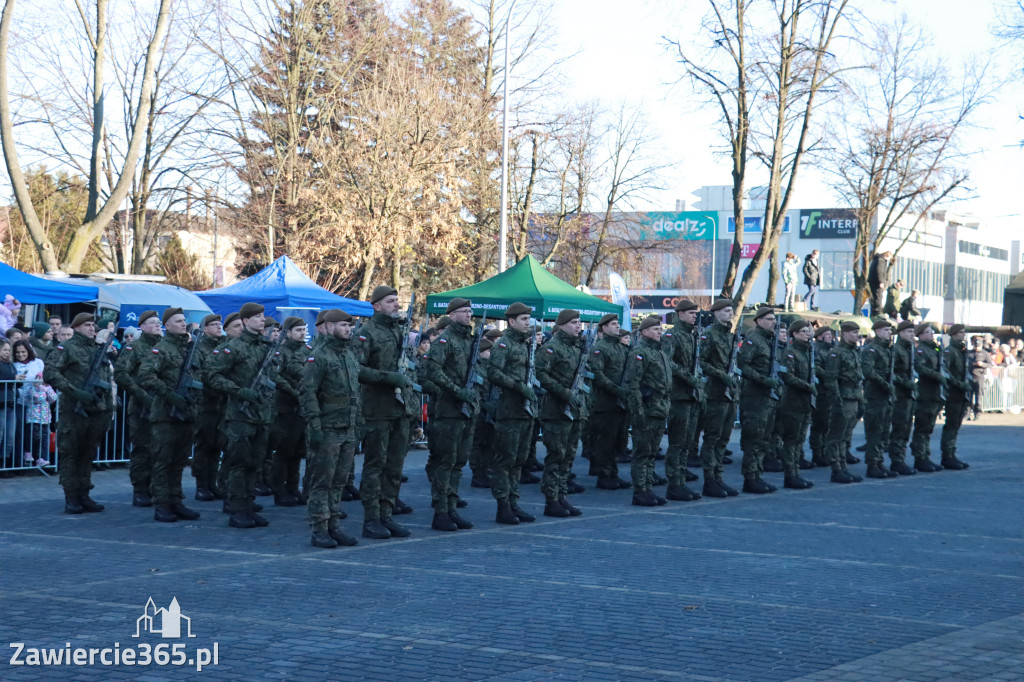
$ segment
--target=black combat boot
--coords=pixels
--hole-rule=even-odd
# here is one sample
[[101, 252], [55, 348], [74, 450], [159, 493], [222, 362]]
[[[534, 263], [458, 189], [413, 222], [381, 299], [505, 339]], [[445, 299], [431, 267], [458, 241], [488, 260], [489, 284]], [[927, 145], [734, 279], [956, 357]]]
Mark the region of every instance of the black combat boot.
[[719, 478], [717, 481], [718, 485], [721, 486], [730, 497], [739, 495], [739, 491], [737, 489], [733, 488], [727, 484], [725, 484], [723, 480]]
[[694, 482], [699, 480], [699, 476], [687, 469], [684, 472], [684, 478], [685, 482]]
[[180, 519], [187, 520], [196, 520], [200, 518], [200, 513], [188, 508], [179, 500], [171, 504], [170, 507], [171, 511]]
[[297, 498], [288, 492], [274, 494], [274, 502], [275, 506], [288, 507], [300, 506]]
[[449, 511], [448, 515], [452, 522], [454, 522], [459, 530], [466, 530], [474, 528], [474, 524], [460, 515], [455, 509]]
[[256, 527], [265, 527], [269, 525], [269, 521], [265, 518], [258, 514], [255, 509], [249, 511], [249, 515], [253, 522]]
[[889, 473], [882, 465], [872, 465], [867, 468], [866, 476], [869, 478], [883, 479], [891, 477]]
[[720, 485], [719, 481], [712, 476], [706, 474], [702, 491], [704, 496], [712, 498], [725, 498], [729, 496], [725, 488]]
[[768, 485], [759, 477], [746, 477], [742, 489], [744, 493], [761, 494], [767, 494], [772, 492]]
[[375, 539], [387, 539], [391, 537], [390, 531], [377, 519], [364, 520], [362, 531], [362, 536], [366, 538]]
[[132, 500], [132, 506], [147, 508], [153, 506], [152, 499], [148, 493], [142, 492], [134, 492]]
[[784, 468], [781, 460], [777, 458], [767, 459], [763, 462], [763, 471], [771, 473], [780, 473], [784, 471]]
[[577, 494], [584, 493], [586, 489], [584, 486], [578, 483], [574, 480], [571, 479], [567, 481], [567, 494]]
[[342, 494], [342, 501], [349, 501], [360, 500], [361, 498], [359, 491], [353, 483], [347, 483], [344, 488]]
[[517, 515], [513, 510], [508, 501], [504, 500], [499, 500], [497, 504], [497, 509], [495, 521], [500, 524], [511, 525], [517, 525], [521, 522]]
[[667, 490], [666, 497], [668, 500], [679, 501], [692, 501], [700, 499], [701, 495], [690, 489], [684, 484], [682, 485], [671, 485]]
[[273, 489], [269, 486], [262, 482], [257, 482], [254, 487], [254, 491], [257, 496], [268, 496], [273, 495]]
[[406, 504], [396, 497], [396, 498], [392, 513], [394, 515], [403, 515], [412, 514], [414, 510], [412, 507]]
[[354, 546], [358, 544], [358, 539], [340, 529], [337, 523], [338, 518], [332, 517], [332, 518], [328, 526], [328, 535], [340, 546]]
[[619, 486], [617, 478], [603, 477], [599, 477], [596, 483], [596, 488], [604, 490], [618, 490]]
[[890, 468], [890, 473], [894, 473], [899, 476], [906, 476], [915, 475], [917, 472], [903, 461], [898, 462], [893, 462]]
[[560, 504], [558, 500], [547, 500], [543, 513], [546, 516], [558, 518], [566, 518], [570, 516], [570, 512]]
[[649, 490], [643, 490], [634, 492], [631, 503], [633, 506], [650, 507], [658, 506], [656, 498], [653, 492]]
[[458, 497], [456, 503], [456, 508], [464, 508], [468, 507], [468, 501], [465, 500], [460, 497]]
[[861, 460], [847, 450], [845, 457], [847, 465], [850, 465], [860, 463]]
[[381, 524], [390, 532], [391, 537], [398, 538], [410, 537], [411, 531], [395, 521], [391, 516], [381, 517]]
[[574, 517], [582, 515], [583, 512], [578, 508], [574, 506], [567, 501], [566, 497], [560, 497], [559, 502], [569, 513], [569, 515]]
[[845, 470], [833, 470], [830, 480], [834, 483], [839, 483], [844, 484], [859, 482], [859, 477], [856, 476]]
[[211, 489], [204, 487], [197, 487], [195, 494], [195, 499], [198, 501], [213, 501], [217, 498]]
[[325, 523], [321, 522], [314, 526], [311, 539], [311, 546], [319, 548], [334, 548], [338, 547], [338, 543], [329, 533]]
[[535, 516], [521, 509], [518, 505], [518, 503], [510, 505], [512, 510], [520, 522], [524, 522], [528, 523], [533, 522], [537, 519]]
[[806, 459], [806, 457], [801, 457], [798, 461], [798, 465], [800, 470], [807, 470], [814, 469], [816, 465], [813, 461]]
[[865, 443], [861, 445], [856, 447], [857, 452], [866, 452], [867, 448], [867, 444]]
[[812, 453], [812, 458], [811, 462], [816, 466], [825, 467], [829, 467], [830, 463], [826, 457], [822, 453], [818, 452]]
[[79, 496], [79, 502], [84, 512], [89, 513], [96, 513], [104, 511], [105, 506], [97, 503], [87, 494]]
[[297, 490], [289, 490], [289, 494], [290, 494], [296, 498], [297, 504], [299, 506], [306, 506], [308, 502], [308, 496], [304, 492]]
[[74, 493], [65, 492], [65, 514], [82, 514], [84, 510], [78, 499], [78, 495]]
[[966, 469], [970, 466], [957, 458], [954, 455], [942, 457], [941, 463], [942, 469], [957, 470], [962, 470]]
[[655, 471], [652, 471], [652, 481], [651, 485], [656, 486], [667, 485], [668, 479]]
[[178, 517], [174, 512], [169, 505], [156, 505], [154, 509], [154, 520], [160, 522], [170, 523], [178, 521]]
[[915, 458], [914, 469], [920, 472], [927, 473], [942, 471], [942, 467], [933, 463], [927, 456], [922, 458]]
[[256, 527], [256, 524], [254, 518], [254, 513], [252, 513], [247, 510], [241, 510], [231, 513], [229, 520], [229, 526], [236, 528], [249, 529]]
[[813, 488], [813, 483], [795, 474], [792, 475], [787, 475], [784, 480], [784, 487], [788, 489], [794, 489], [799, 490]]
[[521, 470], [520, 481], [521, 485], [535, 484], [540, 482], [541, 478], [532, 473], [525, 467]]
[[453, 532], [459, 529], [458, 525], [454, 521], [447, 512], [439, 512], [435, 511], [431, 526], [432, 529], [440, 531]]

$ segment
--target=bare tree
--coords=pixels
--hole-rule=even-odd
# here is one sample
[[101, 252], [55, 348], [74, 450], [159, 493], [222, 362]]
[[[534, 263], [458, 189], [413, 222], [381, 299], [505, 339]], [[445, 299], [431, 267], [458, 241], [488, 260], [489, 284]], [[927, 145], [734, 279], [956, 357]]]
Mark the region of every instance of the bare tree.
[[102, 233], [129, 191], [151, 113], [155, 71], [170, 20], [171, 0], [161, 0], [153, 31], [147, 43], [141, 86], [135, 108], [138, 113], [133, 125], [122, 167], [115, 177], [113, 172], [106, 176], [110, 192], [104, 201], [100, 201], [101, 184], [105, 178], [101, 162], [104, 121], [103, 107], [104, 69], [107, 51], [108, 0], [96, 0], [94, 24], [89, 21], [81, 4], [77, 5], [91, 53], [92, 73], [91, 89], [92, 123], [89, 172], [89, 201], [82, 225], [75, 231], [61, 265], [51, 245], [47, 240], [27, 188], [15, 146], [14, 123], [11, 109], [8, 82], [9, 63], [8, 58], [10, 32], [15, 10], [16, 0], [7, 0], [0, 18], [0, 141], [18, 205], [45, 269], [56, 270], [62, 266], [67, 270], [78, 271], [91, 246]]
[[975, 110], [987, 99], [983, 91], [984, 69], [968, 66], [962, 72], [953, 73], [941, 59], [930, 59], [926, 53], [929, 44], [921, 30], [911, 25], [904, 16], [894, 27], [878, 27], [874, 40], [867, 48], [874, 61], [866, 79], [850, 86], [842, 121], [833, 122], [830, 148], [821, 166], [832, 174], [834, 191], [856, 209], [858, 224], [853, 264], [855, 284], [853, 310], [859, 312], [866, 298], [868, 265], [879, 246], [905, 218], [917, 217], [910, 229], [904, 230], [900, 250], [932, 207], [954, 195], [969, 180], [957, 145]]

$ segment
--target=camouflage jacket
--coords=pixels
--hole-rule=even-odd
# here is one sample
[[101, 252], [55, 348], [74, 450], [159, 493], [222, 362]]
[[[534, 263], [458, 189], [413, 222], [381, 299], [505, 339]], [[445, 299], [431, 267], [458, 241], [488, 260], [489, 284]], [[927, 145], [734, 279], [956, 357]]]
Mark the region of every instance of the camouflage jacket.
[[197, 350], [198, 378], [204, 384], [201, 400], [201, 411], [214, 414], [218, 414], [222, 412], [226, 401], [224, 396], [209, 384], [207, 380], [207, 375], [212, 366], [214, 353], [227, 337], [216, 337], [204, 335]]
[[840, 342], [830, 352], [826, 362], [827, 376], [832, 394], [846, 400], [863, 400], [863, 376], [856, 346], [845, 342]]
[[275, 402], [275, 409], [277, 414], [293, 414], [298, 411], [300, 384], [303, 372], [308, 359], [311, 355], [312, 347], [303, 342], [290, 339], [285, 339], [279, 347], [280, 356], [276, 381]]
[[362, 423], [360, 377], [366, 370], [360, 366], [352, 352], [349, 340], [324, 336], [323, 340], [312, 349], [307, 358], [301, 375], [299, 399], [299, 411], [302, 417], [311, 423], [318, 421], [322, 428], [351, 429]]
[[693, 363], [696, 347], [695, 326], [681, 321], [663, 334], [662, 343], [673, 364], [673, 383], [671, 395], [671, 401], [687, 401], [692, 402], [701, 398], [704, 391], [704, 381], [693, 374]]
[[[206, 374], [206, 382], [227, 396], [224, 419], [230, 421], [241, 421], [250, 423], [269, 424], [273, 419], [273, 391], [258, 391], [261, 399], [255, 403], [249, 403], [239, 398], [237, 394], [239, 389], [250, 387], [272, 345], [269, 339], [245, 329], [239, 337], [228, 340], [224, 345], [214, 352], [212, 366]], [[265, 379], [272, 382], [276, 380], [276, 359], [270, 363]], [[245, 412], [246, 406], [252, 417], [247, 416]]]
[[[492, 385], [500, 389], [500, 395], [494, 410], [494, 416], [496, 420], [517, 419], [531, 419], [525, 408], [525, 399], [522, 395], [526, 392], [529, 352], [528, 344], [533, 334], [520, 332], [509, 327], [492, 348], [490, 361], [487, 366], [488, 378]], [[539, 413], [534, 405], [535, 414]]]
[[[55, 347], [44, 366], [44, 381], [63, 394], [61, 407], [61, 411], [74, 411], [80, 403], [70, 393], [70, 389], [82, 389], [88, 376], [89, 370], [95, 356], [101, 348], [92, 340], [76, 331], [71, 339]], [[114, 407], [112, 391], [103, 391], [103, 399], [84, 407], [85, 411], [92, 414], [111, 412]], [[112, 382], [112, 371], [109, 361], [104, 360], [98, 367], [98, 379], [107, 382]]]
[[[167, 334], [142, 358], [138, 375], [138, 384], [154, 396], [151, 406], [150, 422], [178, 422], [170, 415], [173, 407], [166, 397], [175, 391], [180, 376], [181, 368], [189, 349], [191, 338], [188, 334], [179, 335]], [[191, 388], [188, 407], [180, 412], [186, 422], [194, 422], [197, 415], [198, 391]], [[198, 358], [193, 356], [193, 369], [189, 372], [194, 379], [199, 380]]]
[[897, 338], [892, 350], [895, 355], [894, 368], [895, 383], [897, 397], [903, 399], [916, 399], [916, 382], [914, 378], [915, 348], [912, 342]]
[[541, 420], [567, 420], [565, 410], [567, 405], [574, 420], [578, 420], [586, 415], [586, 401], [583, 395], [574, 396], [570, 390], [580, 359], [581, 350], [576, 339], [558, 328], [550, 340], [536, 351], [536, 375], [546, 394], [542, 402], [540, 416]]
[[631, 366], [627, 368], [629, 404], [633, 417], [639, 423], [660, 419], [664, 421], [669, 415], [672, 381], [672, 366], [662, 342], [641, 336], [638, 345], [630, 351], [627, 361]]
[[865, 395], [868, 400], [888, 400], [894, 389], [889, 381], [889, 372], [891, 365], [893, 351], [888, 342], [884, 342], [880, 338], [876, 337], [865, 343], [861, 350], [861, 366], [865, 384], [864, 389]]
[[[701, 338], [701, 355], [700, 360], [703, 373], [708, 377], [707, 386], [707, 398], [713, 400], [727, 400], [725, 393], [727, 388], [725, 380], [729, 373], [729, 366], [735, 337], [728, 327], [716, 321], [704, 333]], [[733, 397], [738, 396], [739, 390], [734, 390]]]
[[424, 372], [437, 393], [437, 397], [433, 402], [433, 414], [440, 418], [466, 418], [462, 411], [462, 402], [456, 395], [465, 387], [469, 369], [470, 354], [473, 342], [472, 327], [452, 322], [434, 342], [423, 361], [427, 366]]
[[622, 385], [627, 361], [631, 348], [622, 344], [619, 339], [611, 339], [604, 335], [596, 343], [592, 351], [589, 367], [593, 375], [592, 408], [594, 413], [616, 412], [621, 413], [626, 411], [628, 392], [627, 387]]
[[779, 406], [780, 409], [801, 413], [808, 413], [811, 409], [811, 399], [813, 374], [816, 370], [810, 365], [810, 342], [793, 341], [787, 347], [782, 357], [785, 371], [780, 371], [780, 379], [784, 382], [785, 386]]
[[947, 383], [940, 370], [940, 359], [944, 350], [934, 341], [930, 342], [918, 341], [915, 353], [915, 365], [919, 376], [918, 387], [918, 400], [922, 402], [935, 403], [941, 402], [940, 397], [941, 387]]
[[774, 339], [774, 333], [756, 326], [753, 331], [746, 335], [740, 347], [737, 362], [742, 372], [742, 394], [745, 399], [763, 400], [769, 398], [771, 389], [770, 383], [772, 368], [771, 356]]
[[142, 361], [150, 352], [155, 345], [161, 341], [162, 335], [142, 332], [132, 343], [121, 350], [114, 367], [114, 378], [119, 388], [132, 398], [129, 402], [128, 409], [129, 413], [137, 415], [144, 409], [148, 412], [152, 402], [153, 394], [140, 385], [137, 380], [140, 366]]
[[949, 346], [945, 350], [945, 364], [949, 377], [948, 384], [951, 394], [956, 391], [958, 399], [963, 399], [971, 390], [970, 379], [965, 378], [967, 355], [966, 343], [951, 341]]
[[396, 389], [400, 356], [403, 351], [403, 341], [401, 337], [402, 321], [376, 311], [369, 321], [361, 326], [351, 344], [351, 349], [356, 358], [367, 371], [360, 373], [362, 406], [364, 417], [368, 420], [387, 420], [411, 416], [414, 402], [414, 393], [411, 388], [400, 389], [404, 405], [396, 396]]

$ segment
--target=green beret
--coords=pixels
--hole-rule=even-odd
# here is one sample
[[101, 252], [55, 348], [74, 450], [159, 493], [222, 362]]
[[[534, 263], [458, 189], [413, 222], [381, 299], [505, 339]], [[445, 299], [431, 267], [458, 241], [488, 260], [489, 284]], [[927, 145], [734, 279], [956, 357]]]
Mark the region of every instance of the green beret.
[[727, 307], [735, 307], [732, 299], [726, 298], [720, 298], [715, 301], [710, 307], [710, 311], [713, 312], [720, 310]]
[[78, 313], [73, 320], [70, 326], [73, 328], [76, 328], [89, 322], [95, 322], [95, 315], [87, 313]]
[[158, 313], [154, 310], [145, 310], [140, 316], [138, 320], [138, 325], [142, 325], [148, 318], [158, 317]]
[[907, 329], [913, 329], [915, 326], [913, 322], [908, 320], [904, 320], [899, 323], [897, 327], [897, 332], [901, 332]]
[[844, 321], [840, 326], [840, 330], [843, 332], [858, 331], [860, 330], [860, 326], [857, 322], [849, 321]]
[[224, 321], [223, 325], [225, 328], [231, 325], [236, 320], [240, 319], [240, 316], [238, 312], [233, 312], [228, 314]]
[[316, 317], [315, 326], [318, 326], [324, 323], [324, 317], [327, 311], [328, 310], [321, 310]]
[[919, 336], [929, 329], [933, 329], [931, 323], [927, 322], [923, 322], [915, 327], [914, 331], [916, 336]]
[[521, 302], [515, 302], [506, 309], [504, 317], [509, 318], [514, 318], [524, 314], [532, 314], [532, 308]]
[[471, 300], [463, 298], [457, 297], [451, 300], [448, 304], [446, 310], [447, 313], [450, 313], [458, 309], [466, 307], [472, 307]]
[[323, 312], [323, 321], [326, 322], [335, 323], [343, 321], [351, 322], [354, 318], [349, 314], [342, 310], [338, 309], [331, 309]]
[[876, 330], [886, 328], [891, 328], [891, 322], [886, 318], [882, 318], [875, 321], [872, 326], [872, 330]]
[[481, 340], [479, 350], [481, 352], [489, 350], [493, 347], [493, 341], [486, 339]]
[[163, 324], [166, 324], [171, 317], [178, 314], [184, 314], [183, 308], [178, 307], [169, 307], [164, 310], [162, 317]]
[[214, 322], [221, 321], [222, 317], [216, 314], [211, 314], [204, 317], [202, 321], [202, 326], [204, 327]]
[[600, 319], [598, 323], [598, 327], [601, 327], [613, 321], [618, 321], [618, 315], [614, 313], [610, 313], [605, 315]]
[[821, 325], [815, 330], [814, 335], [815, 338], [819, 338], [827, 332], [831, 332], [833, 331], [829, 326]]
[[790, 324], [788, 328], [788, 332], [790, 336], [803, 329], [812, 326], [810, 322], [806, 320], [797, 320]]
[[264, 312], [265, 308], [263, 305], [253, 302], [248, 302], [242, 306], [238, 312], [239, 317], [244, 320], [255, 316]]
[[652, 314], [645, 318], [640, 324], [638, 328], [641, 331], [651, 327], [657, 326], [662, 324], [662, 320], [660, 316]]
[[291, 331], [294, 327], [298, 326], [302, 326], [306, 325], [306, 321], [301, 318], [296, 316], [290, 316], [284, 320], [283, 328], [286, 332]]
[[699, 309], [699, 306], [693, 301], [689, 299], [684, 298], [679, 301], [675, 307], [676, 312], [685, 312], [690, 310]]
[[961, 332], [965, 331], [965, 325], [961, 324], [954, 324], [949, 328], [948, 333], [949, 336], [953, 336]]
[[578, 310], [570, 309], [564, 309], [559, 312], [555, 322], [556, 325], [564, 325], [576, 319], [580, 318], [580, 313]]
[[502, 331], [496, 328], [488, 330], [484, 333], [484, 338], [493, 341], [501, 337], [502, 335]]
[[755, 321], [760, 319], [770, 314], [775, 314], [775, 309], [770, 306], [760, 306], [755, 313], [754, 318]]
[[447, 315], [443, 315], [438, 321], [436, 325], [435, 324], [435, 329], [439, 332], [443, 331], [448, 326], [451, 324], [451, 318]]
[[45, 334], [51, 330], [50, 325], [46, 322], [36, 322], [32, 324], [33, 335], [37, 338], [42, 338]]
[[379, 285], [373, 291], [370, 300], [371, 303], [376, 303], [385, 298], [392, 295], [397, 295], [397, 290], [387, 285]]

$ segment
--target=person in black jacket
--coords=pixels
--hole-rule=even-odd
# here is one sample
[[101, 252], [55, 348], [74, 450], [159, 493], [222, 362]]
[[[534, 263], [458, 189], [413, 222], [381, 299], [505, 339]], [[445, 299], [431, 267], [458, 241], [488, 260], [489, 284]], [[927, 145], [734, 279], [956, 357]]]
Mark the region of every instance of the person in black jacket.
[[17, 373], [12, 360], [11, 344], [6, 340], [0, 340], [0, 396], [3, 419], [0, 423], [0, 440], [3, 444], [2, 457], [0, 461], [5, 466], [17, 466], [18, 462], [15, 461], [16, 403], [17, 390], [20, 384], [16, 383]]
[[808, 286], [808, 291], [804, 298], [805, 303], [807, 308], [811, 310], [818, 310], [816, 303], [816, 297], [820, 284], [821, 279], [820, 274], [820, 267], [818, 263], [819, 250], [814, 250], [805, 257], [805, 261], [803, 266], [804, 284]]
[[887, 251], [874, 256], [868, 271], [868, 284], [870, 295], [870, 316], [875, 317], [881, 314], [884, 307], [885, 298], [890, 276], [890, 267], [893, 257], [892, 252]]
[[900, 316], [905, 320], [913, 320], [921, 317], [921, 313], [917, 306], [917, 299], [919, 292], [918, 290], [912, 290], [910, 296], [902, 302], [900, 309]]

